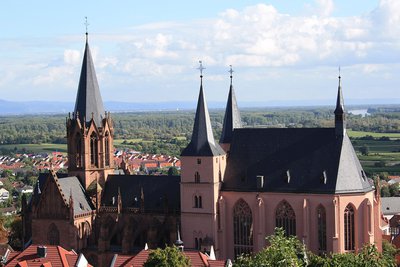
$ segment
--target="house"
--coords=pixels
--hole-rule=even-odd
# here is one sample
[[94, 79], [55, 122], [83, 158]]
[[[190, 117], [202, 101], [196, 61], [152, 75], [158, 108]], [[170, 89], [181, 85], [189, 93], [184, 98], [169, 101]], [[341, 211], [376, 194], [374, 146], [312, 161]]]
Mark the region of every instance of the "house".
[[9, 197], [9, 191], [3, 188], [0, 188], [0, 201], [3, 201], [8, 199]]
[[72, 267], [78, 266], [81, 267], [89, 267], [93, 266], [88, 263], [84, 255], [76, 253], [74, 250], [67, 250], [59, 246], [53, 246], [49, 245], [45, 246], [37, 245], [31, 245], [21, 252], [17, 251], [7, 253], [3, 258], [3, 262], [4, 266], [9, 267], [15, 267], [19, 266], [30, 267], [34, 267], [41, 266], [45, 267], [49, 266]]

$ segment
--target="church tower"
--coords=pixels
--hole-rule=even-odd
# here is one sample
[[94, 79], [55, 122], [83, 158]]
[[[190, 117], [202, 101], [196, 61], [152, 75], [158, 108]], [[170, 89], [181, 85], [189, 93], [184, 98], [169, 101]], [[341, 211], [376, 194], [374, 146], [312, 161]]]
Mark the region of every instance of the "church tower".
[[69, 161], [68, 172], [69, 176], [77, 176], [86, 190], [91, 186], [97, 185], [96, 182], [101, 186], [103, 186], [108, 175], [112, 173], [114, 168], [113, 153], [113, 142], [114, 130], [110, 114], [105, 112], [98, 84], [94, 66], [88, 42], [88, 34], [86, 31], [86, 42], [76, 101], [73, 115], [68, 117], [66, 125], [67, 129], [68, 157]]
[[342, 91], [341, 79], [340, 72], [338, 77], [339, 81], [336, 106], [334, 113], [335, 115], [335, 131], [337, 136], [344, 136], [346, 131], [345, 111], [344, 107], [344, 103]]
[[242, 123], [240, 113], [238, 108], [234, 91], [232, 81], [233, 77], [233, 73], [232, 66], [230, 66], [230, 88], [226, 107], [224, 119], [223, 123], [223, 127], [220, 139], [220, 145], [224, 150], [227, 154], [229, 152], [233, 134], [233, 130], [236, 128], [242, 128]]
[[203, 89], [203, 78], [202, 71], [204, 69], [200, 61], [200, 77], [201, 81], [196, 113], [191, 141], [187, 147], [182, 151], [181, 158], [182, 169], [181, 170], [181, 213], [182, 239], [185, 244], [185, 247], [208, 251], [213, 244], [216, 249], [216, 253], [218, 253], [217, 227], [217, 204], [220, 188], [226, 165], [226, 155], [222, 148], [215, 142]]

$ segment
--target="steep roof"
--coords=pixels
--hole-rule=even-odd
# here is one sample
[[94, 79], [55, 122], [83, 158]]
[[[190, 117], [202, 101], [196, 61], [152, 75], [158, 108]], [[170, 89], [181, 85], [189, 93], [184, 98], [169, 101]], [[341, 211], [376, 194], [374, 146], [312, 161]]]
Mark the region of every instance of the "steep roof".
[[242, 125], [240, 113], [238, 108], [236, 99], [232, 83], [232, 80], [231, 83], [225, 113], [223, 124], [223, 127], [220, 139], [220, 143], [231, 143], [232, 139], [233, 131], [234, 128], [242, 128]]
[[211, 123], [207, 106], [203, 90], [202, 82], [201, 84], [195, 118], [191, 141], [187, 147], [182, 151], [181, 156], [215, 156], [225, 154], [223, 150], [215, 141], [212, 130]]
[[[276, 128], [272, 129], [262, 128], [245, 128], [234, 130], [233, 138], [222, 189], [224, 191], [250, 191], [273, 192], [302, 193], [320, 193], [324, 194], [366, 192], [373, 190], [358, 160], [357, 156], [347, 135], [343, 136], [337, 136], [334, 128]], [[257, 176], [263, 176], [264, 184], [262, 188], [257, 187]]]
[[59, 182], [61, 191], [67, 196], [68, 200], [72, 192], [73, 207], [74, 211], [74, 215], [77, 215], [89, 212], [95, 209], [92, 205], [90, 200], [86, 197], [85, 192], [85, 191], [78, 178], [74, 176], [70, 177], [67, 177], [59, 178], [58, 181]]
[[125, 208], [131, 207], [136, 208], [141, 208], [141, 198], [144, 197], [144, 208], [145, 212], [163, 212], [166, 204], [169, 211], [180, 211], [180, 176], [161, 176], [139, 175], [109, 175], [104, 188], [102, 199], [102, 205], [109, 206], [113, 206], [117, 207], [118, 203], [118, 191], [120, 190], [121, 193], [122, 207]]
[[93, 62], [88, 42], [88, 39], [86, 39], [85, 49], [81, 71], [78, 89], [75, 106], [74, 112], [75, 114], [79, 113], [79, 117], [82, 123], [85, 117], [86, 122], [90, 122], [92, 116], [97, 127], [101, 126], [101, 122], [105, 115], [105, 112], [101, 96]]
[[339, 76], [339, 81], [337, 97], [336, 106], [334, 113], [337, 115], [343, 114], [344, 112], [344, 102], [342, 90], [341, 80], [341, 76]]

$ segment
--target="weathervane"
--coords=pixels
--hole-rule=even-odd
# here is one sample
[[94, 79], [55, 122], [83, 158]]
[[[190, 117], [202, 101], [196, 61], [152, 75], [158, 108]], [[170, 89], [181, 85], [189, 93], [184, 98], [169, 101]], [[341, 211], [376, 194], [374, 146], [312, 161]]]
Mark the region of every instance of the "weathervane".
[[234, 73], [232, 66], [233, 65], [229, 65], [230, 67], [230, 71], [229, 69], [231, 83], [232, 85], [233, 71]]
[[206, 68], [204, 68], [201, 60], [199, 60], [199, 65], [198, 70], [200, 70], [200, 78], [203, 78], [203, 70]]

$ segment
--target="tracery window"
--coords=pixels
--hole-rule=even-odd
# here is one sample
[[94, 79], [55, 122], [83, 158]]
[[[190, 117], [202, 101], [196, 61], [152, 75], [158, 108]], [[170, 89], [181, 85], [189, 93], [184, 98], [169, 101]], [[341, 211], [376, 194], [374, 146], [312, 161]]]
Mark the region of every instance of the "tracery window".
[[194, 198], [194, 208], [202, 208], [202, 196], [199, 196], [195, 195]]
[[275, 219], [276, 217], [276, 227], [280, 227], [284, 229], [286, 237], [287, 236], [296, 235], [296, 218], [295, 213], [293, 209], [290, 204], [286, 201], [282, 201], [278, 206], [276, 210]]
[[355, 229], [354, 220], [355, 214], [353, 206], [350, 204], [348, 204], [345, 209], [344, 214], [344, 234], [345, 250], [354, 250], [355, 248]]
[[325, 208], [321, 205], [319, 205], [317, 209], [317, 215], [318, 235], [318, 251], [321, 252], [326, 252], [327, 248], [326, 229], [326, 212]]
[[108, 132], [106, 132], [105, 137], [105, 166], [109, 166], [110, 164], [110, 151], [109, 140], [109, 136]]
[[81, 135], [78, 133], [76, 136], [75, 140], [76, 144], [76, 167], [82, 167], [82, 144]]
[[234, 206], [233, 215], [234, 237], [234, 251], [235, 257], [243, 253], [250, 254], [253, 250], [253, 228], [252, 213], [251, 209], [247, 203], [241, 198]]
[[93, 132], [90, 137], [90, 157], [91, 165], [98, 167], [98, 140], [97, 136], [95, 132]]
[[60, 244], [59, 231], [54, 223], [53, 223], [49, 226], [48, 235], [48, 241], [50, 245], [58, 245]]

